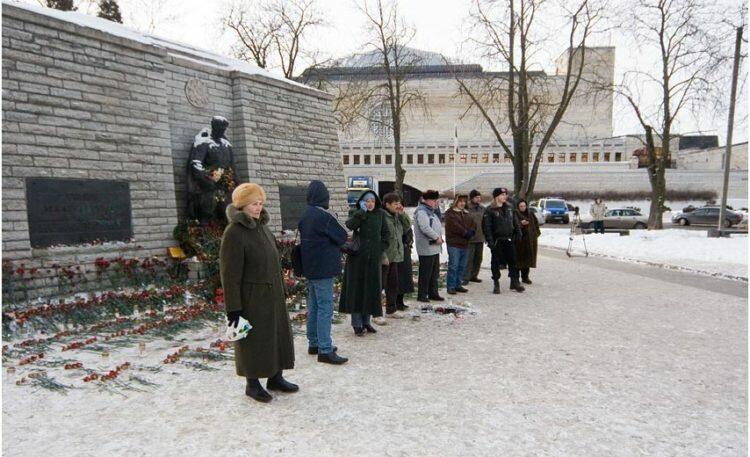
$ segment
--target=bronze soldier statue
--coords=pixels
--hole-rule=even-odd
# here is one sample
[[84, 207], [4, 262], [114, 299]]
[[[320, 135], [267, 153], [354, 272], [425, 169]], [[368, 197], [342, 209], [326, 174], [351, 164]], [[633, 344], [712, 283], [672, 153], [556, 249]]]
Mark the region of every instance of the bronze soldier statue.
[[211, 121], [211, 129], [205, 128], [196, 136], [189, 156], [187, 174], [187, 215], [189, 219], [198, 220], [201, 224], [205, 224], [212, 220], [225, 221], [225, 208], [231, 201], [231, 195], [238, 182], [235, 163], [231, 144], [224, 135], [229, 124], [226, 118], [219, 116], [214, 116]]

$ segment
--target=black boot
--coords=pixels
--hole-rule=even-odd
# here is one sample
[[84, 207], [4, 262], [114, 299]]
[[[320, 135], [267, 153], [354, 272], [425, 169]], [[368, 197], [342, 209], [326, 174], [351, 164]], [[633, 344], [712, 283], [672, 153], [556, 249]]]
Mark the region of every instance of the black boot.
[[353, 327], [355, 335], [359, 337], [363, 337], [365, 334], [365, 329], [362, 327]]
[[522, 282], [525, 284], [532, 284], [532, 282], [529, 278], [529, 273], [527, 272], [523, 274], [522, 275]]
[[377, 333], [377, 330], [369, 324], [365, 324], [367, 325], [364, 325], [364, 330], [369, 333], [373, 333], [373, 334]]
[[512, 279], [511, 282], [510, 288], [511, 290], [515, 290], [517, 292], [522, 292], [526, 289], [519, 283], [521, 282], [517, 279]]
[[474, 277], [470, 279], [471, 282], [480, 283], [483, 281], [477, 277]]
[[500, 288], [499, 279], [494, 279], [493, 282], [494, 283], [493, 290], [492, 294], [500, 294]]
[[273, 397], [262, 387], [258, 379], [252, 378], [247, 378], [247, 382], [246, 387], [245, 394], [255, 400], [260, 402], [267, 403], [271, 401]]
[[267, 380], [267, 386], [266, 386], [268, 390], [274, 390], [289, 393], [297, 392], [299, 389], [298, 385], [292, 383], [283, 378], [281, 370], [277, 374]]
[[[318, 353], [318, 347], [308, 347], [308, 354], [313, 355], [317, 355]], [[333, 352], [337, 351], [337, 347], [335, 346], [332, 348]]]
[[327, 354], [318, 354], [318, 362], [339, 365], [346, 363], [349, 359], [338, 355], [335, 351]]

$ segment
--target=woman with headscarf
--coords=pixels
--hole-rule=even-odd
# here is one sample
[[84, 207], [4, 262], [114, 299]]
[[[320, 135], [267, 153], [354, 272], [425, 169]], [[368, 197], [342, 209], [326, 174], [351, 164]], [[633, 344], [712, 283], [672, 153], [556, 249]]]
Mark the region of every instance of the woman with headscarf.
[[384, 253], [388, 244], [389, 234], [381, 202], [374, 192], [367, 190], [358, 199], [356, 207], [351, 210], [345, 225], [354, 232], [353, 236], [359, 238], [359, 248], [356, 253], [347, 255], [339, 307], [339, 312], [351, 314], [351, 323], [356, 336], [364, 336], [365, 331], [372, 333], [376, 333], [370, 322], [370, 316], [382, 317], [381, 293], [382, 287], [381, 282], [382, 268], [385, 258]]
[[260, 402], [269, 402], [273, 397], [260, 385], [259, 378], [267, 378], [267, 389], [290, 393], [298, 391], [298, 386], [287, 381], [282, 375], [282, 370], [294, 368], [294, 350], [291, 327], [287, 312], [282, 269], [275, 238], [268, 227], [269, 215], [263, 206], [266, 198], [264, 190], [258, 184], [246, 183], [237, 187], [232, 194], [232, 203], [227, 206], [226, 213], [229, 224], [224, 232], [220, 250], [220, 272], [228, 321], [235, 326], [241, 316], [249, 322], [252, 328], [246, 337], [235, 342], [235, 362], [237, 375], [247, 378], [245, 394]]
[[541, 234], [536, 217], [529, 211], [527, 202], [524, 198], [518, 201], [516, 211], [521, 228], [522, 237], [515, 241], [515, 245], [517, 260], [517, 266], [521, 274], [522, 282], [526, 284], [533, 284], [529, 277], [530, 268], [536, 268], [537, 246], [537, 239]]

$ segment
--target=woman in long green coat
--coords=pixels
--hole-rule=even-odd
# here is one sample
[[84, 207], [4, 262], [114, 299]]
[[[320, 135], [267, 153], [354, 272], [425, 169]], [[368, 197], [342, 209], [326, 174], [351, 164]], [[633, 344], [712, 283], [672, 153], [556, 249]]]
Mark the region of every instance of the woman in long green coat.
[[350, 213], [345, 225], [354, 232], [354, 236], [358, 236], [360, 241], [360, 250], [355, 254], [347, 256], [339, 307], [339, 312], [351, 314], [351, 322], [355, 332], [359, 336], [363, 336], [365, 331], [375, 333], [375, 329], [370, 325], [370, 316], [382, 317], [381, 292], [381, 268], [384, 252], [388, 242], [389, 235], [381, 202], [377, 195], [371, 191], [365, 191], [357, 201], [357, 205]]
[[228, 320], [236, 323], [241, 315], [251, 324], [252, 328], [246, 337], [235, 342], [235, 356], [236, 374], [247, 378], [246, 395], [263, 402], [268, 402], [273, 397], [260, 385], [259, 378], [268, 378], [267, 389], [294, 393], [299, 387], [283, 379], [282, 370], [294, 368], [294, 351], [291, 327], [286, 308], [282, 268], [275, 238], [268, 227], [269, 215], [263, 207], [266, 192], [256, 184], [245, 183], [237, 187], [232, 195], [232, 204], [227, 207], [226, 213], [229, 223], [223, 235], [220, 251], [220, 271]]

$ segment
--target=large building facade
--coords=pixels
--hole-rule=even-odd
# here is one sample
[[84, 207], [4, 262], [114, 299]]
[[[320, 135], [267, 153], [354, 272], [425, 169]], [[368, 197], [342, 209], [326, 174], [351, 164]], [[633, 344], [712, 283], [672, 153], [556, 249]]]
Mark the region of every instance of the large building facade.
[[[452, 180], [454, 160], [461, 176], [512, 168], [511, 160], [477, 109], [472, 107], [469, 99], [460, 89], [459, 78], [467, 85], [477, 87], [489, 80], [503, 81], [505, 73], [484, 71], [480, 65], [450, 63], [440, 55], [418, 50], [410, 50], [418, 59], [419, 64], [410, 67], [407, 79], [408, 90], [422, 94], [425, 106], [407, 111], [401, 139], [404, 166], [407, 172], [406, 182], [418, 188], [424, 185], [419, 175], [430, 169], [428, 175], [440, 176], [443, 168]], [[586, 48], [582, 80], [551, 142], [546, 148], [542, 159], [544, 168], [581, 165], [628, 167], [631, 149], [628, 138], [612, 138], [613, 112], [613, 93], [593, 89], [613, 83], [615, 50], [612, 46]], [[346, 175], [379, 174], [388, 179], [388, 170], [393, 170], [393, 147], [390, 132], [383, 125], [389, 113], [386, 107], [370, 106], [370, 114], [339, 130], [342, 164]], [[343, 98], [356, 85], [372, 87], [384, 81], [382, 69], [378, 67], [376, 54], [366, 54], [342, 60], [337, 66], [321, 69], [308, 69], [303, 75], [303, 79]], [[557, 59], [555, 75], [536, 71], [533, 76], [538, 93], [553, 102], [559, 100], [569, 53], [565, 52]], [[512, 146], [511, 132], [505, 131], [504, 142]], [[441, 179], [437, 187], [448, 188], [451, 184]], [[458, 153], [454, 158], [454, 145], [457, 132]], [[497, 118], [502, 120], [502, 113], [498, 109]]]

